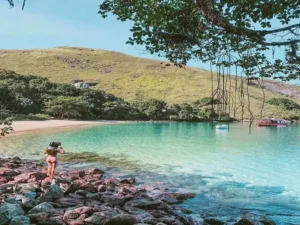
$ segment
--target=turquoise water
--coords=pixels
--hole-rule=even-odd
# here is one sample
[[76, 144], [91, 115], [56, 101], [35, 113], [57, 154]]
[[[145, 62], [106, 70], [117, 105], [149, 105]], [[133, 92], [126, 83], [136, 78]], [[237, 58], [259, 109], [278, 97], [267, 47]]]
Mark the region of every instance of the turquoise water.
[[[109, 168], [110, 174], [123, 176], [132, 175], [136, 176], [139, 182], [151, 183], [155, 182], [168, 186], [171, 190], [192, 191], [197, 193], [197, 197], [184, 203], [185, 207], [193, 210], [195, 216], [204, 215], [218, 216], [224, 218], [233, 218], [247, 212], [269, 216], [279, 224], [300, 224], [300, 125], [292, 125], [288, 127], [268, 128], [258, 128], [254, 124], [249, 135], [248, 124], [239, 123], [231, 124], [229, 130], [214, 130], [216, 124], [206, 123], [136, 123], [93, 127], [46, 135], [42, 133], [38, 134], [22, 136], [10, 136], [0, 139], [0, 155], [15, 155], [28, 158], [39, 158], [46, 144], [54, 139], [62, 142], [65, 149], [70, 152], [94, 152], [112, 159], [118, 159], [128, 163], [120, 164], [120, 168]], [[135, 170], [121, 168], [126, 164], [134, 165]]]

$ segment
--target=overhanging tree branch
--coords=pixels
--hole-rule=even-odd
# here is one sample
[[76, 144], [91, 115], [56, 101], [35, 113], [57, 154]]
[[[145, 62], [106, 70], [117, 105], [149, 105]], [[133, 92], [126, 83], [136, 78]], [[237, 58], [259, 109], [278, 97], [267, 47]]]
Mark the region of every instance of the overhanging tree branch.
[[[10, 6], [10, 7], [14, 7], [14, 0], [7, 0]], [[26, 1], [27, 0], [23, 0], [22, 9], [23, 11], [25, 6]]]
[[271, 34], [281, 32], [290, 30], [288, 31], [290, 31], [294, 28], [300, 27], [300, 23], [296, 24], [289, 26], [277, 29], [271, 30], [256, 31], [262, 34], [263, 35]]
[[271, 30], [253, 30], [243, 27], [238, 27], [233, 25], [229, 22], [224, 17], [221, 13], [216, 10], [214, 6], [215, 2], [214, 0], [196, 0], [196, 3], [199, 9], [205, 17], [207, 21], [213, 25], [223, 28], [228, 34], [232, 34], [243, 35], [247, 37], [251, 40], [265, 46], [282, 46], [289, 45], [295, 43], [299, 43], [300, 41], [299, 39], [281, 42], [266, 42], [265, 36], [269, 34], [273, 34], [286, 31], [289, 31], [294, 34], [293, 28], [300, 28], [300, 23], [289, 26], [282, 28]]

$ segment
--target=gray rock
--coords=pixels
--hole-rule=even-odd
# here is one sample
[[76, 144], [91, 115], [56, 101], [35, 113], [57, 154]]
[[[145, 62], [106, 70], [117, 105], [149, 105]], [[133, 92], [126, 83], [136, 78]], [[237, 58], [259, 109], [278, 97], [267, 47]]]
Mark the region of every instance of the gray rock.
[[175, 204], [177, 204], [181, 202], [177, 200], [177, 199], [166, 193], [162, 193], [164, 194], [160, 194], [153, 196], [154, 201], [155, 200], [160, 200], [164, 202], [165, 202], [170, 205]]
[[100, 200], [99, 194], [97, 193], [89, 193], [85, 195], [87, 196], [86, 197], [87, 199]]
[[60, 198], [54, 201], [56, 203], [60, 204], [61, 206], [66, 208], [67, 207], [71, 207], [79, 205], [83, 205], [84, 204], [84, 200], [82, 199], [77, 199], [69, 197], [62, 197], [64, 198]]
[[101, 201], [107, 203], [111, 204], [115, 206], [123, 206], [125, 202], [125, 198], [123, 197], [112, 195], [105, 194], [101, 196]]
[[97, 191], [100, 192], [105, 192], [106, 190], [106, 186], [104, 185], [100, 185], [97, 187]]
[[129, 213], [133, 215], [137, 215], [142, 214], [147, 212], [145, 210], [134, 207], [128, 206], [124, 206], [124, 209]]
[[26, 192], [21, 195], [16, 195], [16, 197], [15, 197], [17, 201], [21, 201], [21, 202], [23, 206], [23, 207], [28, 208], [32, 208], [41, 203], [40, 202], [38, 199], [35, 199], [36, 195], [36, 193], [34, 192]]
[[0, 210], [0, 225], [3, 225], [8, 223], [15, 217], [19, 216], [24, 215], [24, 212], [20, 206], [15, 204], [13, 204], [5, 203], [1, 205]]
[[194, 193], [168, 193], [169, 195], [173, 197], [179, 201], [182, 201], [188, 199], [193, 198], [197, 195]]
[[93, 184], [89, 183], [91, 182], [88, 182], [80, 184], [80, 189], [93, 193], [97, 191]]
[[101, 170], [96, 168], [92, 168], [88, 170], [88, 174], [103, 174], [105, 173]]
[[91, 192], [88, 191], [79, 189], [79, 190], [76, 191], [75, 194], [83, 196], [87, 196], [85, 195]]
[[106, 217], [104, 216], [99, 215], [95, 214], [93, 214], [93, 215], [83, 220], [87, 223], [95, 224], [97, 225], [101, 225], [106, 221]]
[[73, 210], [70, 210], [66, 212], [65, 213], [63, 217], [63, 220], [67, 221], [65, 220], [77, 219], [80, 215], [79, 213]]
[[254, 225], [258, 224], [269, 225], [275, 225], [276, 223], [272, 220], [269, 218], [265, 216], [261, 216], [248, 213], [249, 214], [244, 215], [235, 225]]
[[37, 225], [66, 225], [64, 221], [59, 217], [52, 217], [54, 218], [50, 218], [42, 222], [37, 223]]
[[38, 205], [31, 209], [28, 213], [29, 214], [42, 213], [42, 212], [46, 213], [50, 215], [55, 213], [55, 209], [54, 208], [51, 204], [47, 203], [42, 203]]
[[18, 216], [16, 217], [15, 217], [11, 220], [10, 225], [30, 225], [30, 218], [26, 216]]
[[48, 214], [44, 212], [42, 212], [40, 213], [29, 214], [27, 215], [30, 219], [30, 220], [32, 223], [36, 223], [44, 221], [48, 218]]
[[117, 215], [107, 220], [104, 224], [105, 225], [133, 225], [138, 222], [137, 221], [135, 217], [131, 215], [125, 214], [119, 214], [121, 215]]
[[153, 217], [157, 218], [166, 217], [164, 216], [169, 216], [169, 214], [162, 210], [148, 210], [148, 211]]
[[126, 202], [125, 206], [129, 206], [138, 208], [142, 209], [146, 209], [149, 210], [159, 208], [157, 207], [161, 206], [162, 202], [158, 200], [152, 201], [154, 200], [142, 199], [136, 199], [134, 200], [133, 200]]
[[74, 193], [79, 189], [79, 184], [77, 183], [70, 183], [72, 184], [65, 183], [61, 183], [60, 186], [62, 190], [63, 190], [65, 194]]
[[84, 206], [85, 207], [76, 208], [74, 211], [80, 214], [84, 214], [91, 215], [93, 212], [93, 208]]
[[14, 189], [16, 189], [13, 191], [21, 193], [32, 192], [36, 192], [38, 190], [39, 186], [38, 184], [32, 183], [28, 183], [23, 184], [17, 184]]

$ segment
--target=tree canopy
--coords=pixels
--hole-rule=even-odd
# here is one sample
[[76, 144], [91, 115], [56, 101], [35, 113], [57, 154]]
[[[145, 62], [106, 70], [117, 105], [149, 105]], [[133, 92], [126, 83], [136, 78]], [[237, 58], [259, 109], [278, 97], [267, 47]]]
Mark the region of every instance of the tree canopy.
[[286, 80], [299, 78], [300, 70], [299, 66], [300, 60], [299, 52], [300, 34], [300, 25], [299, 21], [300, 11], [300, 5], [298, 0], [267, 0], [263, 1], [255, 0], [105, 0], [100, 6], [100, 13], [104, 18], [111, 14], [115, 14], [120, 21], [133, 21], [131, 30], [132, 34], [127, 43], [131, 44], [144, 45], [148, 51], [164, 57], [178, 65], [185, 65], [190, 59], [198, 59], [204, 62], [209, 62], [217, 66], [221, 65], [226, 67], [235, 66], [242, 68], [243, 73], [249, 77], [273, 77]]

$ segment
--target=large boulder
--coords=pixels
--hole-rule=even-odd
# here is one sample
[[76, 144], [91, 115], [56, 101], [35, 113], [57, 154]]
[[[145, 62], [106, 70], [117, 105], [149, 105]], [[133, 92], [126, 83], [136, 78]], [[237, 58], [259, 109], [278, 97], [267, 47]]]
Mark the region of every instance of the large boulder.
[[135, 217], [131, 215], [125, 214], [122, 214], [114, 216], [113, 217], [107, 220], [104, 224], [105, 225], [133, 225], [137, 223], [137, 221]]
[[18, 205], [6, 203], [5, 203], [1, 205], [0, 210], [0, 225], [3, 225], [8, 223], [15, 217], [19, 216], [24, 215], [24, 212], [20, 206]]
[[43, 212], [48, 214], [50, 215], [55, 213], [56, 212], [54, 208], [51, 204], [44, 202], [46, 203], [42, 203], [36, 206], [29, 211], [28, 214], [43, 213]]
[[125, 202], [125, 198], [123, 197], [107, 194], [105, 194], [101, 196], [101, 201], [107, 203], [108, 203], [115, 206], [123, 206]]
[[49, 189], [46, 191], [46, 195], [50, 196], [53, 199], [58, 199], [64, 197], [64, 192], [59, 186], [55, 184], [56, 185], [50, 185]]
[[11, 220], [11, 221], [9, 225], [30, 225], [30, 218], [26, 216], [17, 216], [15, 217]]
[[31, 181], [43, 180], [48, 176], [44, 173], [38, 172], [31, 172], [29, 173], [23, 173], [19, 175], [14, 177], [14, 181], [18, 183], [27, 183], [29, 179]]

